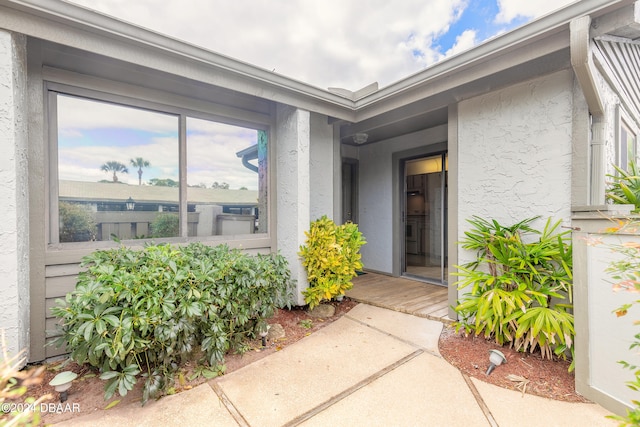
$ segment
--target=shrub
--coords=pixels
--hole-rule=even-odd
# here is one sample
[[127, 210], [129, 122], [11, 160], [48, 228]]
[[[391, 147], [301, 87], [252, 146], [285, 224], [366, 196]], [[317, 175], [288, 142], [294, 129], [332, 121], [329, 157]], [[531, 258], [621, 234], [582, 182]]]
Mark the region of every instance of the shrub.
[[572, 306], [558, 301], [572, 298], [572, 255], [569, 232], [555, 233], [561, 222], [553, 224], [548, 219], [543, 231], [538, 231], [529, 225], [539, 217], [530, 218], [508, 227], [500, 225], [496, 220], [490, 222], [477, 216], [468, 222], [474, 226], [461, 242], [463, 248], [476, 251], [477, 259], [462, 266], [457, 266], [460, 279], [456, 284], [467, 291], [455, 309], [462, 317], [455, 327], [495, 340], [500, 345], [508, 344], [518, 350], [534, 352], [539, 347], [543, 357], [551, 358], [555, 354], [565, 358], [565, 351], [573, 351], [574, 323], [570, 310]]
[[59, 202], [60, 231], [60, 242], [79, 242], [90, 241], [95, 238], [97, 228], [94, 220], [90, 212], [80, 205], [67, 202]]
[[360, 249], [366, 242], [356, 224], [348, 223], [339, 226], [325, 216], [322, 217], [311, 223], [310, 230], [305, 233], [307, 237], [305, 245], [301, 246], [299, 253], [303, 260], [303, 265], [306, 269], [309, 286], [303, 293], [306, 302], [312, 308], [320, 303], [324, 298], [328, 300], [336, 296], [342, 295], [353, 286], [351, 281], [362, 268]]
[[65, 302], [60, 301], [51, 311], [61, 320], [62, 334], [55, 343], [67, 345], [71, 359], [80, 364], [87, 363], [101, 370], [101, 378], [105, 380], [105, 399], [110, 398], [117, 390], [122, 396], [133, 388], [140, 376], [144, 378], [143, 404], [151, 397], [158, 396], [172, 385], [174, 375], [180, 363], [192, 357], [195, 350], [201, 350], [212, 368], [222, 362], [226, 351], [242, 348], [243, 341], [253, 336], [257, 324], [272, 316], [276, 307], [289, 306], [293, 290], [286, 260], [281, 255], [263, 255], [251, 256], [225, 246], [211, 247], [195, 243], [181, 248], [168, 245], [148, 246], [140, 251], [123, 248], [97, 251], [83, 259], [82, 265], [87, 269], [80, 273], [75, 290], [68, 294]]
[[176, 214], [166, 213], [162, 213], [157, 215], [151, 224], [152, 237], [156, 238], [171, 237], [177, 237], [179, 234], [179, 216]]

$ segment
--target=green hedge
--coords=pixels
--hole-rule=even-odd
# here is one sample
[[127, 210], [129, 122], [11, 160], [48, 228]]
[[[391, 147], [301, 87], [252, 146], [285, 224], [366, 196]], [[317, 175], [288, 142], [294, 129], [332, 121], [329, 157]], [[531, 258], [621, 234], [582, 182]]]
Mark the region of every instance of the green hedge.
[[123, 248], [97, 251], [83, 259], [82, 265], [87, 268], [79, 276], [76, 288], [51, 310], [61, 320], [62, 334], [55, 344], [67, 346], [73, 360], [81, 364], [87, 363], [102, 370], [101, 378], [106, 380], [105, 398], [109, 398], [117, 391], [124, 396], [140, 378], [144, 379], [143, 404], [150, 397], [158, 396], [173, 384], [173, 377], [182, 362], [193, 357], [196, 350], [201, 350], [211, 367], [223, 362], [225, 353], [242, 348], [247, 338], [253, 337], [257, 326], [273, 315], [277, 307], [290, 306], [294, 289], [286, 260], [281, 255], [263, 255], [251, 256], [223, 245], [214, 248], [195, 242], [187, 246], [151, 245], [139, 251]]

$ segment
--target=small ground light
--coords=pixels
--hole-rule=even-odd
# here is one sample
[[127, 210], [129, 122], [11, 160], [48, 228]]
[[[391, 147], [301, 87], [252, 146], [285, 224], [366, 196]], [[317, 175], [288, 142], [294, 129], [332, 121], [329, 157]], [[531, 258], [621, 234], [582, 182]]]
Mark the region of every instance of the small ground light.
[[262, 347], [266, 347], [267, 343], [266, 344], [266, 340], [268, 333], [269, 325], [264, 321], [260, 321], [257, 326], [256, 328], [259, 335], [261, 337], [261, 341]]
[[489, 375], [495, 368], [495, 367], [507, 362], [506, 358], [503, 353], [498, 350], [489, 350], [489, 355], [490, 365], [485, 375]]
[[58, 374], [49, 382], [49, 385], [53, 386], [55, 390], [60, 393], [60, 401], [64, 403], [67, 399], [67, 390], [71, 387], [73, 380], [77, 379], [77, 374], [73, 372], [69, 371], [65, 371]]

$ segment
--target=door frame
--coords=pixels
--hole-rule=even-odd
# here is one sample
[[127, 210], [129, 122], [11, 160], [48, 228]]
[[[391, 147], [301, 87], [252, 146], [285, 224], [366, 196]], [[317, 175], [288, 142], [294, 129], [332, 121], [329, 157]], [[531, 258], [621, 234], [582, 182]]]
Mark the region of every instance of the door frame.
[[[422, 157], [426, 157], [445, 153], [449, 150], [447, 141], [438, 143], [421, 146], [413, 149], [397, 152], [392, 154], [392, 183], [394, 193], [392, 211], [392, 252], [393, 256], [392, 265], [393, 275], [399, 277], [403, 277], [403, 268], [405, 244], [405, 240], [404, 235], [405, 231], [403, 218], [402, 214], [406, 197], [404, 185], [404, 170], [403, 166], [405, 161]], [[451, 219], [447, 218], [447, 223]], [[450, 256], [448, 261], [451, 262]]]
[[351, 216], [350, 221], [356, 224], [358, 223], [358, 174], [359, 162], [357, 159], [349, 158], [343, 158], [341, 164], [341, 192], [342, 196], [341, 205], [341, 219], [342, 223], [347, 222], [346, 213], [347, 206], [345, 206], [345, 190], [346, 184], [344, 171], [345, 165], [348, 165], [351, 169], [350, 190]]
[[[446, 168], [447, 156], [447, 150], [422, 156], [400, 159], [400, 169], [402, 185], [401, 202], [401, 228], [402, 232], [400, 235], [401, 247], [405, 249], [401, 251], [400, 274], [401, 276], [431, 283], [443, 286], [448, 286], [448, 279], [445, 268], [448, 264], [448, 235], [447, 230], [448, 224], [447, 205], [448, 201], [447, 188], [447, 176], [448, 172]], [[439, 279], [433, 278], [407, 272], [407, 238], [406, 229], [409, 219], [409, 214], [406, 212], [408, 203], [408, 189], [406, 185], [407, 174], [406, 173], [408, 163], [417, 160], [428, 159], [431, 158], [439, 158], [442, 165], [444, 174], [441, 178], [439, 187], [442, 194], [441, 202], [439, 239], [440, 251]], [[425, 225], [428, 229], [432, 223], [429, 221], [425, 221]]]

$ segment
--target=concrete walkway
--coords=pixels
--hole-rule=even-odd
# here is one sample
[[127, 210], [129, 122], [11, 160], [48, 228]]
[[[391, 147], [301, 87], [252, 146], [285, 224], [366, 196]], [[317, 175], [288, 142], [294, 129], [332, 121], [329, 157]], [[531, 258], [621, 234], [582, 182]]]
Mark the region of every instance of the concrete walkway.
[[599, 405], [559, 402], [504, 389], [464, 376], [439, 355], [437, 343], [443, 325], [439, 322], [367, 305], [360, 304], [334, 323], [284, 349], [241, 369], [182, 393], [165, 397], [142, 408], [136, 405], [103, 411], [58, 424], [62, 426], [214, 426], [458, 426], [616, 426], [616, 422], [603, 418], [609, 413]]

